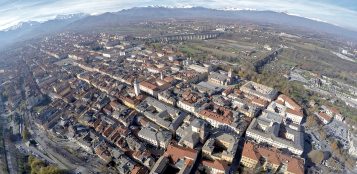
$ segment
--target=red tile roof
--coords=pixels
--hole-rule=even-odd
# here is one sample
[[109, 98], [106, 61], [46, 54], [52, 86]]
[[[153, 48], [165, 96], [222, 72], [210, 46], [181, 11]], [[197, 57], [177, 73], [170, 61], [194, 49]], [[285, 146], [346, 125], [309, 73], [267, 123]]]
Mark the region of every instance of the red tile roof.
[[266, 107], [268, 104], [268, 102], [262, 99], [258, 98], [256, 98], [254, 97], [251, 101], [252, 103], [258, 105], [262, 107]]
[[205, 167], [206, 166], [210, 168], [213, 168], [218, 170], [225, 171], [229, 168], [228, 167], [227, 163], [226, 163], [223, 161], [217, 160], [211, 161], [207, 160], [203, 160], [202, 163]]
[[294, 100], [287, 96], [283, 94], [282, 94], [278, 96], [278, 102], [279, 100], [285, 102], [283, 103], [288, 103], [292, 108], [290, 109], [296, 110], [300, 110], [302, 109], [300, 105], [297, 104]]
[[332, 120], [332, 116], [329, 115], [323, 112], [319, 112], [318, 115], [329, 122], [330, 121]]
[[132, 174], [147, 174], [148, 172], [148, 170], [144, 167], [139, 165], [135, 165], [131, 172], [129, 173]]
[[205, 110], [201, 110], [199, 113], [201, 116], [209, 118], [218, 122], [230, 125], [233, 121], [233, 117], [230, 115], [220, 115], [214, 112], [204, 109]]
[[120, 105], [121, 104], [116, 101], [112, 101], [109, 103], [112, 108], [115, 109], [119, 107]]
[[301, 110], [293, 110], [289, 108], [288, 109], [287, 107], [286, 112], [297, 116], [303, 117], [303, 111]]
[[234, 91], [234, 88], [231, 87], [226, 89], [222, 92], [222, 94], [227, 95], [228, 95]]
[[328, 108], [330, 111], [331, 112], [335, 114], [340, 114], [340, 113], [337, 108], [332, 107], [328, 107]]
[[164, 152], [165, 156], [169, 156], [174, 164], [180, 159], [184, 159], [194, 161], [196, 159], [197, 155], [197, 151], [193, 149], [188, 148], [179, 146], [173, 144], [169, 144], [165, 153]]
[[244, 147], [242, 153], [242, 157], [246, 157], [253, 160], [258, 161], [260, 157], [260, 154], [256, 153], [254, 149], [254, 144], [247, 141], [246, 143], [245, 141]]
[[142, 86], [152, 90], [157, 90], [158, 88], [158, 86], [153, 84], [146, 81], [142, 81], [144, 82], [140, 82], [140, 86]]
[[113, 131], [114, 130], [112, 126], [111, 125], [107, 127], [103, 133], [103, 136], [108, 137], [109, 137], [109, 134], [110, 136]]
[[170, 83], [175, 80], [175, 78], [171, 76], [168, 76], [164, 78], [164, 81], [168, 82], [169, 83]]
[[280, 151], [275, 148], [270, 148], [262, 147], [252, 142], [248, 141], [246, 141], [243, 149], [242, 156], [246, 157], [250, 159], [258, 161], [260, 157], [264, 157], [269, 163], [277, 165], [281, 165], [283, 164], [287, 165], [287, 171], [291, 173], [298, 174], [303, 174], [304, 172], [304, 163], [303, 159], [289, 155], [281, 153]]

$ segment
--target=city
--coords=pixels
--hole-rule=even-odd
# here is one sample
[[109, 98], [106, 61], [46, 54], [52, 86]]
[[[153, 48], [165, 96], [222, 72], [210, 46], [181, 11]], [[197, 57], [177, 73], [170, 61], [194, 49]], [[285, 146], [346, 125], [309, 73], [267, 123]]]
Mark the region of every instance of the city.
[[[65, 31], [47, 35], [18, 43], [0, 55], [0, 132], [0, 161], [1, 173], [119, 173], [123, 174], [200, 173], [224, 174], [229, 173], [287, 173], [291, 174], [316, 173], [357, 173], [357, 119], [357, 88], [352, 82], [356, 74], [357, 48], [339, 43], [343, 50], [339, 51], [335, 48], [337, 41], [322, 35], [317, 38], [307, 38], [295, 30], [288, 31], [268, 26], [210, 19], [184, 20], [164, 19], [133, 23], [117, 30], [122, 32], [91, 32]], [[353, 74], [340, 82], [343, 72], [319, 69], [320, 73], [313, 69], [319, 64], [306, 65], [297, 58], [311, 54], [309, 44], [315, 55], [325, 54], [326, 49], [334, 50], [326, 54], [341, 57], [336, 59]]]

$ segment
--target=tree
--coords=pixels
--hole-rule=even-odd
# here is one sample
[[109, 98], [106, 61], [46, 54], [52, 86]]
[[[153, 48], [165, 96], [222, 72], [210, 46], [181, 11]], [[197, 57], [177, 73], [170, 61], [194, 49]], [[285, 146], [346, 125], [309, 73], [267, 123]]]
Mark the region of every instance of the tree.
[[1, 98], [3, 102], [6, 102], [8, 99], [8, 95], [6, 90], [4, 90], [1, 94]]
[[318, 150], [314, 150], [308, 153], [308, 155], [309, 159], [315, 164], [320, 164], [324, 159], [324, 153], [322, 151]]
[[19, 105], [18, 107], [19, 111], [23, 111], [26, 110], [27, 107], [26, 100], [22, 100]]
[[39, 174], [64, 174], [68, 173], [66, 170], [60, 169], [58, 167], [51, 165], [52, 166], [43, 167], [40, 169]]
[[65, 170], [59, 168], [53, 165], [48, 165], [44, 162], [31, 155], [28, 158], [28, 163], [31, 169], [31, 174], [68, 174], [69, 172]]
[[334, 139], [331, 143], [331, 145], [330, 145], [332, 150], [335, 151], [341, 150], [340, 149], [340, 145], [339, 141], [335, 140]]
[[346, 164], [347, 168], [351, 169], [350, 170], [354, 169], [356, 162], [356, 161], [353, 157], [349, 156], [346, 161]]
[[315, 127], [317, 124], [317, 122], [314, 116], [310, 115], [308, 116], [306, 122], [307, 120], [307, 126], [311, 128], [311, 127]]
[[23, 141], [27, 141], [29, 139], [30, 135], [30, 134], [26, 126], [24, 126], [24, 128], [22, 132], [22, 139]]
[[323, 141], [324, 140], [327, 138], [326, 132], [322, 129], [319, 130], [320, 137]]
[[46, 166], [46, 164], [42, 161], [36, 158], [34, 158], [30, 164], [31, 170], [31, 174], [39, 174], [39, 171], [41, 168]]

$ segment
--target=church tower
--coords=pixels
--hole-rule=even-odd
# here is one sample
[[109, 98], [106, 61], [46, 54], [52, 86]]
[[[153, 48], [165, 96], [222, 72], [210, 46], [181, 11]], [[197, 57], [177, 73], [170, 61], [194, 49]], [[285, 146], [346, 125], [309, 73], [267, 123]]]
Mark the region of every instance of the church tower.
[[162, 70], [160, 73], [160, 79], [163, 80], [164, 80], [164, 76]]
[[134, 86], [134, 91], [136, 96], [139, 96], [140, 94], [139, 81], [138, 83], [137, 79], [135, 79], [133, 84]]
[[228, 73], [228, 77], [232, 79], [233, 77], [233, 72], [231, 67]]

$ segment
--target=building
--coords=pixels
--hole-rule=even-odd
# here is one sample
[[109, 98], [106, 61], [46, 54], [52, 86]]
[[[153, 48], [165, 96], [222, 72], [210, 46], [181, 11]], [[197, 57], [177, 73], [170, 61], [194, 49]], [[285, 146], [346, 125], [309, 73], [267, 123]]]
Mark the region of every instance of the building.
[[164, 102], [173, 106], [176, 106], [176, 100], [175, 96], [173, 96], [171, 88], [166, 90], [165, 90], [161, 92], [158, 94], [158, 98], [159, 100]]
[[207, 137], [209, 132], [207, 126], [206, 122], [200, 119], [194, 119], [190, 124], [190, 126], [184, 130], [183, 131], [182, 137], [179, 142], [178, 144], [182, 146], [185, 146], [193, 149], [196, 148], [197, 144], [200, 143], [204, 143]]
[[342, 115], [336, 108], [332, 107], [328, 107], [324, 105], [321, 106], [322, 112], [323, 112], [330, 116], [331, 116], [335, 119], [339, 121], [343, 121], [344, 119], [344, 117]]
[[301, 106], [300, 109], [294, 109], [285, 103], [287, 102], [282, 102], [281, 100], [277, 100], [272, 102], [268, 105], [268, 106], [266, 110], [278, 114], [287, 121], [290, 122], [300, 125], [304, 116]]
[[201, 74], [193, 70], [184, 70], [186, 71], [181, 71], [175, 74], [174, 73], [174, 78], [178, 80], [180, 80], [186, 83], [197, 83], [205, 79], [206, 78], [204, 74]]
[[188, 66], [188, 69], [191, 69], [199, 73], [205, 74], [207, 75], [211, 70], [211, 66], [202, 66], [194, 64], [192, 64]]
[[236, 109], [235, 110], [240, 112], [249, 117], [256, 117], [258, 114], [260, 110], [258, 107], [252, 104], [245, 100], [240, 98], [235, 98], [237, 99], [232, 99], [232, 108]]
[[228, 164], [224, 161], [216, 160], [210, 161], [212, 160], [202, 160], [201, 165], [205, 170], [205, 172], [212, 174], [227, 174], [229, 172], [229, 168]]
[[139, 165], [135, 165], [134, 167], [130, 172], [130, 174], [147, 174], [149, 172], [147, 168], [144, 167]]
[[277, 90], [270, 87], [265, 86], [254, 82], [253, 81], [249, 81], [239, 89], [247, 95], [248, 95], [262, 99], [270, 102], [274, 100], [277, 96], [278, 95], [278, 91]]
[[143, 128], [138, 132], [138, 136], [142, 139], [154, 146], [157, 147], [161, 148], [166, 149], [167, 145], [168, 145], [172, 138], [172, 133], [168, 131], [161, 131], [155, 130], [151, 128]]
[[140, 90], [141, 90], [152, 96], [156, 97], [159, 91], [159, 87], [155, 84], [145, 81], [141, 82], [140, 82], [139, 86]]
[[152, 145], [156, 147], [159, 147], [159, 145], [156, 135], [156, 131], [152, 129], [148, 128], [142, 128], [138, 133], [138, 137], [139, 137], [147, 142]]
[[220, 160], [225, 161], [229, 163], [232, 163], [236, 153], [238, 145], [238, 138], [230, 134], [224, 133], [220, 134], [222, 135], [208, 139], [202, 148], [203, 155], [208, 158], [214, 160]]
[[175, 108], [161, 102], [151, 97], [147, 97], [146, 99], [137, 106], [137, 110], [145, 115], [145, 117], [162, 127], [169, 130], [174, 131], [177, 129], [182, 122], [185, 117], [185, 113]]
[[197, 155], [198, 155], [197, 151], [189, 148], [178, 146], [174, 144], [169, 144], [166, 151], [163, 156], [161, 156], [154, 166], [150, 172], [151, 174], [168, 173], [168, 172], [172, 173], [189, 174], [191, 171], [193, 166], [197, 159]]
[[331, 122], [333, 120], [333, 116], [330, 115], [325, 113], [326, 112], [319, 111], [321, 112], [319, 112], [316, 114], [317, 116], [323, 124], [327, 124]]
[[285, 154], [275, 148], [269, 148], [261, 146], [250, 141], [246, 141], [243, 148], [240, 164], [249, 170], [253, 172], [265, 171], [268, 173], [273, 173], [296, 174], [304, 174], [304, 160], [298, 157], [293, 156]]
[[203, 119], [207, 121], [212, 126], [216, 128], [218, 128], [225, 131], [234, 132], [238, 134], [242, 133], [245, 129], [247, 125], [246, 125], [244, 121], [240, 120], [238, 116], [238, 113], [227, 108], [213, 104], [214, 103], [206, 103], [201, 107], [202, 109], [198, 112], [198, 116]]
[[118, 97], [123, 104], [128, 107], [134, 109], [145, 99], [145, 96], [144, 95], [134, 96], [136, 97], [124, 96], [120, 96], [122, 95], [118, 96]]
[[297, 155], [301, 155], [303, 153], [304, 147], [303, 133], [299, 130], [301, 129], [296, 130], [296, 127], [292, 128], [288, 126], [283, 124], [281, 116], [277, 115], [278, 114], [271, 112], [267, 111], [257, 118], [254, 118], [250, 124], [246, 132], [246, 136], [254, 140], [259, 143], [266, 143], [270, 145], [279, 149], [285, 149]]
[[297, 110], [298, 111], [302, 109], [301, 106], [298, 105], [294, 100], [283, 94], [280, 94], [277, 99], [277, 101], [276, 99], [277, 103], [281, 104], [293, 110]]
[[139, 83], [137, 80], [138, 79], [135, 79], [133, 84], [136, 97], [137, 96], [141, 95], [140, 94], [140, 90]]
[[168, 168], [169, 162], [170, 162], [168, 157], [164, 156], [161, 156], [156, 162], [150, 172], [150, 174], [160, 174], [164, 173], [167, 168]]
[[260, 108], [263, 109], [267, 107], [269, 103], [269, 102], [263, 99], [256, 97], [254, 97], [250, 99], [251, 103], [251, 104], [255, 105], [255, 106]]
[[159, 131], [156, 135], [159, 146], [160, 147], [164, 149], [166, 149], [168, 145], [172, 138], [172, 133], [168, 131]]
[[171, 85], [171, 84], [163, 80], [159, 79], [148, 79], [148, 80], [140, 82], [139, 86], [140, 90], [141, 90], [152, 96], [156, 98], [157, 97], [159, 92], [168, 89]]
[[224, 74], [219, 73], [215, 72], [210, 72], [209, 76], [208, 77], [208, 82], [220, 85], [222, 85], [226, 86], [232, 84], [233, 80], [232, 78]]
[[182, 93], [181, 97], [177, 104], [177, 108], [178, 107], [184, 110], [194, 114], [197, 114], [198, 108], [204, 103], [206, 99], [201, 95], [198, 93], [193, 92], [190, 90], [186, 90], [186, 91]]
[[290, 98], [287, 96], [283, 94], [279, 95], [276, 101], [271, 102], [267, 108], [267, 110], [274, 112], [280, 115], [285, 119], [288, 121], [292, 121], [293, 123], [298, 124], [300, 125], [304, 116], [302, 108], [294, 101]]
[[101, 141], [94, 149], [95, 154], [101, 159], [106, 162], [110, 162], [112, 158], [110, 151], [108, 149], [108, 144], [103, 141]]
[[201, 82], [199, 83], [195, 85], [194, 84], [195, 89], [196, 89], [201, 93], [205, 93], [209, 95], [209, 96], [213, 96], [212, 95], [220, 93], [222, 90], [223, 92], [223, 88], [218, 86], [219, 85], [212, 84], [214, 83], [205, 82]]
[[116, 164], [117, 164], [116, 168], [119, 172], [120, 173], [129, 173], [134, 172], [138, 169], [135, 169], [137, 166], [136, 162], [135, 162], [127, 156], [123, 155], [122, 155], [118, 157], [119, 158], [115, 160]]

